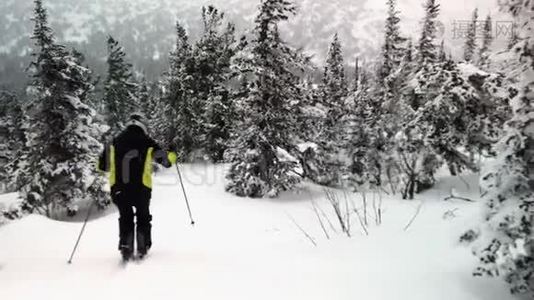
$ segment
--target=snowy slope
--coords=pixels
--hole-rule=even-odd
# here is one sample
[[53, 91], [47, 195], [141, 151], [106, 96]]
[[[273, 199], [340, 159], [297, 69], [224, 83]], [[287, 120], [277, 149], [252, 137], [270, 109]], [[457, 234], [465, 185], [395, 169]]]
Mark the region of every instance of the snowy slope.
[[[270, 299], [310, 300], [315, 299], [343, 299], [477, 300], [502, 300], [511, 299], [502, 280], [473, 278], [470, 274], [477, 262], [468, 249], [457, 244], [458, 236], [471, 224], [477, 221], [479, 205], [459, 201], [440, 201], [450, 193], [450, 186], [457, 186], [457, 192], [473, 198], [478, 188], [472, 184], [469, 190], [461, 180], [448, 178], [438, 183], [438, 188], [414, 201], [384, 200], [384, 223], [381, 227], [370, 226], [370, 236], [365, 236], [354, 220], [353, 238], [349, 239], [340, 234], [331, 233], [332, 239], [327, 241], [309, 204], [312, 197], [335, 220], [318, 186], [305, 185], [300, 194], [286, 194], [276, 200], [257, 200], [238, 198], [223, 192], [222, 167], [194, 165], [184, 168], [186, 183], [197, 225], [190, 228], [184, 203], [173, 172], [169, 171], [157, 177], [152, 207], [154, 246], [147, 260], [139, 264], [133, 263], [124, 268], [119, 266], [119, 256], [116, 248], [118, 231], [116, 212], [90, 222], [72, 266], [65, 263], [82, 224], [56, 222], [37, 216], [30, 216], [0, 228], [0, 299]], [[314, 247], [292, 222], [291, 217], [316, 240], [318, 246]], [[421, 212], [407, 231], [402, 230], [414, 214], [422, 200]], [[444, 213], [455, 209], [455, 218], [443, 218]]]

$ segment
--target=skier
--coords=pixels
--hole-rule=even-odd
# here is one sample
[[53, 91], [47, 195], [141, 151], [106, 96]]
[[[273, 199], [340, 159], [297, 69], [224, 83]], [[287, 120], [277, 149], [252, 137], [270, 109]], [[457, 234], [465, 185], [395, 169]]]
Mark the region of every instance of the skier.
[[[112, 202], [119, 208], [119, 247], [123, 260], [127, 261], [132, 258], [134, 251], [134, 230], [136, 235], [138, 258], [143, 258], [152, 245], [151, 234], [151, 217], [149, 209], [152, 185], [152, 165], [153, 161], [167, 168], [176, 163], [177, 155], [173, 152], [166, 152], [152, 139], [148, 136], [143, 115], [139, 113], [133, 113], [125, 128], [101, 154], [97, 167], [102, 171], [109, 172]], [[136, 229], [134, 223], [134, 211], [135, 207]]]

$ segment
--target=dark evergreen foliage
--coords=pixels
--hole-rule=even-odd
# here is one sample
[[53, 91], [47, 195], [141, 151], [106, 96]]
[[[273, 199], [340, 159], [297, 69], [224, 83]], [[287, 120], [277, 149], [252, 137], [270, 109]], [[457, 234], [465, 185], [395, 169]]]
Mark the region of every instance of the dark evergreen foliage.
[[114, 38], [109, 36], [107, 41], [108, 49], [108, 59], [107, 57], [108, 70], [106, 79], [104, 83], [104, 100], [105, 112], [108, 124], [111, 128], [110, 133], [114, 135], [124, 128], [125, 124], [129, 118], [130, 114], [139, 109], [136, 96], [137, 89], [137, 85], [134, 81], [132, 73], [132, 65], [125, 60], [126, 56], [124, 50]]
[[254, 37], [250, 43], [250, 48], [251, 57], [244, 57], [240, 62], [240, 70], [247, 73], [249, 89], [248, 93], [238, 100], [241, 107], [239, 112], [243, 118], [238, 128], [238, 135], [234, 146], [228, 154], [232, 164], [227, 174], [228, 183], [226, 190], [239, 196], [260, 197], [267, 195], [276, 196], [279, 192], [291, 189], [300, 179], [294, 173], [297, 163], [289, 154], [295, 151], [295, 145], [291, 135], [295, 130], [295, 114], [301, 95], [298, 85], [298, 76], [294, 71], [302, 69], [300, 54], [282, 41], [278, 32], [278, 24], [287, 19], [297, 11], [293, 3], [283, 0], [267, 0], [262, 2], [255, 20]]
[[76, 213], [79, 203], [87, 202], [96, 200], [102, 208], [109, 203], [107, 194], [103, 188], [103, 181], [94, 168], [94, 162], [102, 146], [96, 139], [104, 133], [102, 127], [94, 123], [94, 111], [84, 103], [93, 88], [89, 80], [90, 71], [81, 66], [78, 58], [55, 41], [52, 29], [48, 25], [47, 14], [40, 0], [35, 0], [34, 20], [35, 26], [33, 38], [36, 44], [35, 59], [32, 63], [30, 69], [33, 81], [29, 89], [33, 98], [29, 108], [28, 146], [27, 160], [23, 168], [22, 209], [28, 212], [38, 212], [54, 217], [65, 213], [72, 215]]

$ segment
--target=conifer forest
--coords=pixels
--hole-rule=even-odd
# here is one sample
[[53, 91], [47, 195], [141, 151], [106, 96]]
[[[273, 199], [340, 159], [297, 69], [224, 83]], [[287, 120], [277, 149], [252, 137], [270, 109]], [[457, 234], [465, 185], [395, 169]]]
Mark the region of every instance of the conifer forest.
[[[0, 0], [0, 299], [92, 299], [99, 297], [125, 299], [368, 299], [522, 300], [534, 298], [534, 0], [351, 0], [215, 0], [211, 1], [159, 0]], [[136, 211], [137, 263], [118, 268], [117, 241], [125, 261], [125, 201], [132, 201]], [[151, 146], [139, 168], [131, 166], [128, 156], [117, 163], [125, 143], [139, 145], [141, 138], [128, 139], [133, 126], [140, 130]], [[129, 183], [119, 187], [132, 199], [120, 200], [115, 176], [133, 178], [142, 171], [142, 190]], [[143, 228], [143, 209], [133, 199], [143, 195], [146, 190], [148, 226]], [[64, 265], [74, 245], [69, 265]]]

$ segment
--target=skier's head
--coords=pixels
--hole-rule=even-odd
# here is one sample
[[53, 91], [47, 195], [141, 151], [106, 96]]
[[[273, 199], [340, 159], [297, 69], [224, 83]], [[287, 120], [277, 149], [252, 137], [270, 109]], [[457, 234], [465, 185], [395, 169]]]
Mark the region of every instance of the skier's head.
[[145, 133], [146, 134], [148, 133], [145, 120], [147, 120], [146, 119], [143, 113], [139, 112], [135, 112], [131, 114], [130, 117], [129, 121], [126, 123], [126, 127], [135, 126], [141, 128]]

